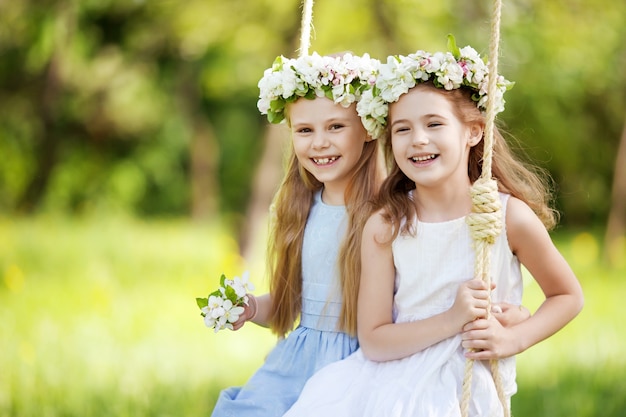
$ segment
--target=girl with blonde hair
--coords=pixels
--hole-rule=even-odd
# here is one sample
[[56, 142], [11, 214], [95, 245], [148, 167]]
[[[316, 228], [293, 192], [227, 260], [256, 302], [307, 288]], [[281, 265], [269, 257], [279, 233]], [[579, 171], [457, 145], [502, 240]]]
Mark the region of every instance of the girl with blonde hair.
[[356, 335], [356, 305], [360, 274], [360, 249], [361, 235], [368, 211], [363, 209], [376, 196], [384, 177], [384, 166], [377, 142], [367, 133], [356, 111], [356, 103], [364, 90], [372, 87], [379, 62], [366, 55], [360, 57], [349, 54], [322, 57], [314, 53], [294, 59], [278, 57], [259, 83], [260, 91], [259, 109], [273, 124], [286, 120], [291, 132], [291, 143], [285, 175], [274, 200], [268, 250], [269, 294], [258, 297], [250, 296], [249, 305], [233, 328], [238, 330], [247, 320], [271, 328], [280, 338], [263, 365], [243, 387], [230, 388], [222, 391], [213, 412], [214, 417], [237, 416], [280, 417], [296, 400], [305, 382], [315, 371], [354, 352], [358, 346]]

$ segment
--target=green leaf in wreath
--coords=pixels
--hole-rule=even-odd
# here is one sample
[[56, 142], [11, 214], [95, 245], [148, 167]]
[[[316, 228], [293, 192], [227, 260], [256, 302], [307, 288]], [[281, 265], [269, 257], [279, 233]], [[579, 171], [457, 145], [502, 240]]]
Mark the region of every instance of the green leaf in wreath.
[[447, 45], [448, 49], [457, 60], [459, 59], [460, 55], [460, 50], [457, 45], [456, 42], [455, 38], [452, 34], [448, 34], [447, 39]]

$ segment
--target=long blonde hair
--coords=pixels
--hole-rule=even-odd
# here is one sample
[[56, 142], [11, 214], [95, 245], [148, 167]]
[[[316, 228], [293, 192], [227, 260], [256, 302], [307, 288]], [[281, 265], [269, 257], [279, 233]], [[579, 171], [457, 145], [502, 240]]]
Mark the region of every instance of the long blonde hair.
[[[526, 164], [514, 155], [498, 128], [494, 128], [492, 175], [497, 181], [499, 191], [513, 196], [525, 202], [536, 214], [548, 230], [554, 227], [557, 221], [557, 212], [551, 208], [551, 194], [549, 176], [539, 168]], [[415, 188], [415, 184], [402, 172], [393, 158], [389, 129], [385, 134], [385, 157], [391, 173], [381, 187], [377, 208], [384, 208], [384, 218], [394, 226], [398, 226], [403, 218], [411, 219], [416, 215], [415, 206], [408, 196], [408, 191]], [[476, 106], [475, 102], [471, 99], [472, 91], [464, 88], [448, 90], [435, 87], [431, 81], [414, 86], [414, 88], [427, 88], [441, 94], [451, 103], [456, 116], [466, 125], [478, 124], [484, 128], [485, 124], [485, 117]], [[483, 139], [469, 150], [468, 175], [472, 184], [478, 179], [482, 171]], [[395, 227], [392, 239], [400, 232], [409, 233], [411, 224], [407, 222], [402, 229]]]
[[[268, 250], [268, 266], [270, 277], [270, 292], [272, 300], [270, 322], [271, 330], [281, 337], [291, 330], [301, 311], [302, 303], [302, 250], [305, 226], [315, 193], [322, 188], [323, 184], [301, 166], [291, 144], [285, 176], [275, 197], [273, 205], [273, 216], [270, 232]], [[371, 203], [376, 197], [384, 176], [384, 171], [380, 162], [380, 151], [376, 140], [364, 143], [363, 151], [344, 193], [344, 198], [348, 219], [346, 235], [340, 247], [338, 258], [338, 269], [343, 301], [339, 329], [352, 335], [356, 335], [356, 307], [361, 266], [360, 257], [360, 250], [362, 231], [370, 212]]]

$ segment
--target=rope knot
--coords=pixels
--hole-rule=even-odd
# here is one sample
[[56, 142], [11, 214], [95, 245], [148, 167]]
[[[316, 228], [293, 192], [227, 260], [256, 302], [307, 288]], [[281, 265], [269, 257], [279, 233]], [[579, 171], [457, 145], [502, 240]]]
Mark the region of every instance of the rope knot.
[[480, 177], [470, 188], [470, 192], [472, 200], [472, 212], [467, 216], [466, 221], [470, 229], [472, 237], [475, 241], [482, 241], [492, 245], [502, 229], [501, 210], [501, 202], [499, 197], [497, 183], [494, 179]]

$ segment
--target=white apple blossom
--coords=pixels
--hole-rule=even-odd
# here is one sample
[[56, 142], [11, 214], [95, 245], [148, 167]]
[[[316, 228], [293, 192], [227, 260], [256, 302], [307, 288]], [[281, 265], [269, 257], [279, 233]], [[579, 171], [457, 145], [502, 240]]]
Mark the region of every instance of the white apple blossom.
[[357, 104], [357, 111], [365, 128], [372, 137], [381, 137], [383, 133], [385, 121], [388, 112], [387, 103], [379, 96], [374, 96], [372, 90], [368, 90], [363, 93], [360, 101]]
[[[450, 90], [465, 87], [474, 91], [472, 98], [481, 111], [486, 111], [488, 99], [487, 95], [488, 67], [476, 50], [469, 46], [457, 49], [452, 37], [453, 47], [453, 52], [437, 52], [433, 54], [420, 50], [407, 56], [398, 55], [389, 57], [380, 67], [374, 88], [363, 93], [357, 109], [365, 127], [371, 136], [378, 137], [383, 133], [387, 123], [388, 111], [388, 104], [396, 101], [418, 83], [425, 82], [431, 80], [436, 87]], [[493, 97], [496, 113], [504, 110], [504, 92], [511, 88], [513, 84], [499, 75], [495, 97]]]
[[374, 86], [377, 73], [380, 62], [366, 54], [362, 56], [357, 56], [347, 53], [340, 56], [321, 56], [315, 52], [310, 55], [292, 59], [281, 56], [277, 57], [271, 68], [265, 70], [263, 77], [258, 84], [260, 92], [257, 107], [262, 114], [267, 114], [270, 123], [281, 123], [285, 117], [284, 111], [287, 103], [292, 102], [301, 97], [305, 97], [311, 99], [317, 97], [327, 97], [346, 107], [358, 101], [364, 91]]
[[206, 326], [207, 327], [211, 328], [215, 328], [216, 326], [217, 321], [216, 318], [212, 317], [210, 317], [212, 316], [208, 314], [204, 316], [204, 322]]
[[208, 299], [208, 307], [207, 305], [208, 310], [212, 312], [214, 311], [218, 311], [222, 308], [224, 299], [220, 297], [214, 295], [210, 295]]
[[244, 308], [240, 306], [234, 305], [231, 300], [225, 300], [223, 308], [224, 308], [224, 314], [221, 316], [224, 317], [228, 323], [233, 323], [238, 320], [239, 316], [244, 312]]
[[249, 272], [247, 271], [242, 274], [242, 277], [234, 277], [231, 284], [237, 295], [237, 297], [241, 298], [245, 297], [247, 293], [252, 292], [256, 287], [250, 282], [249, 277]]

